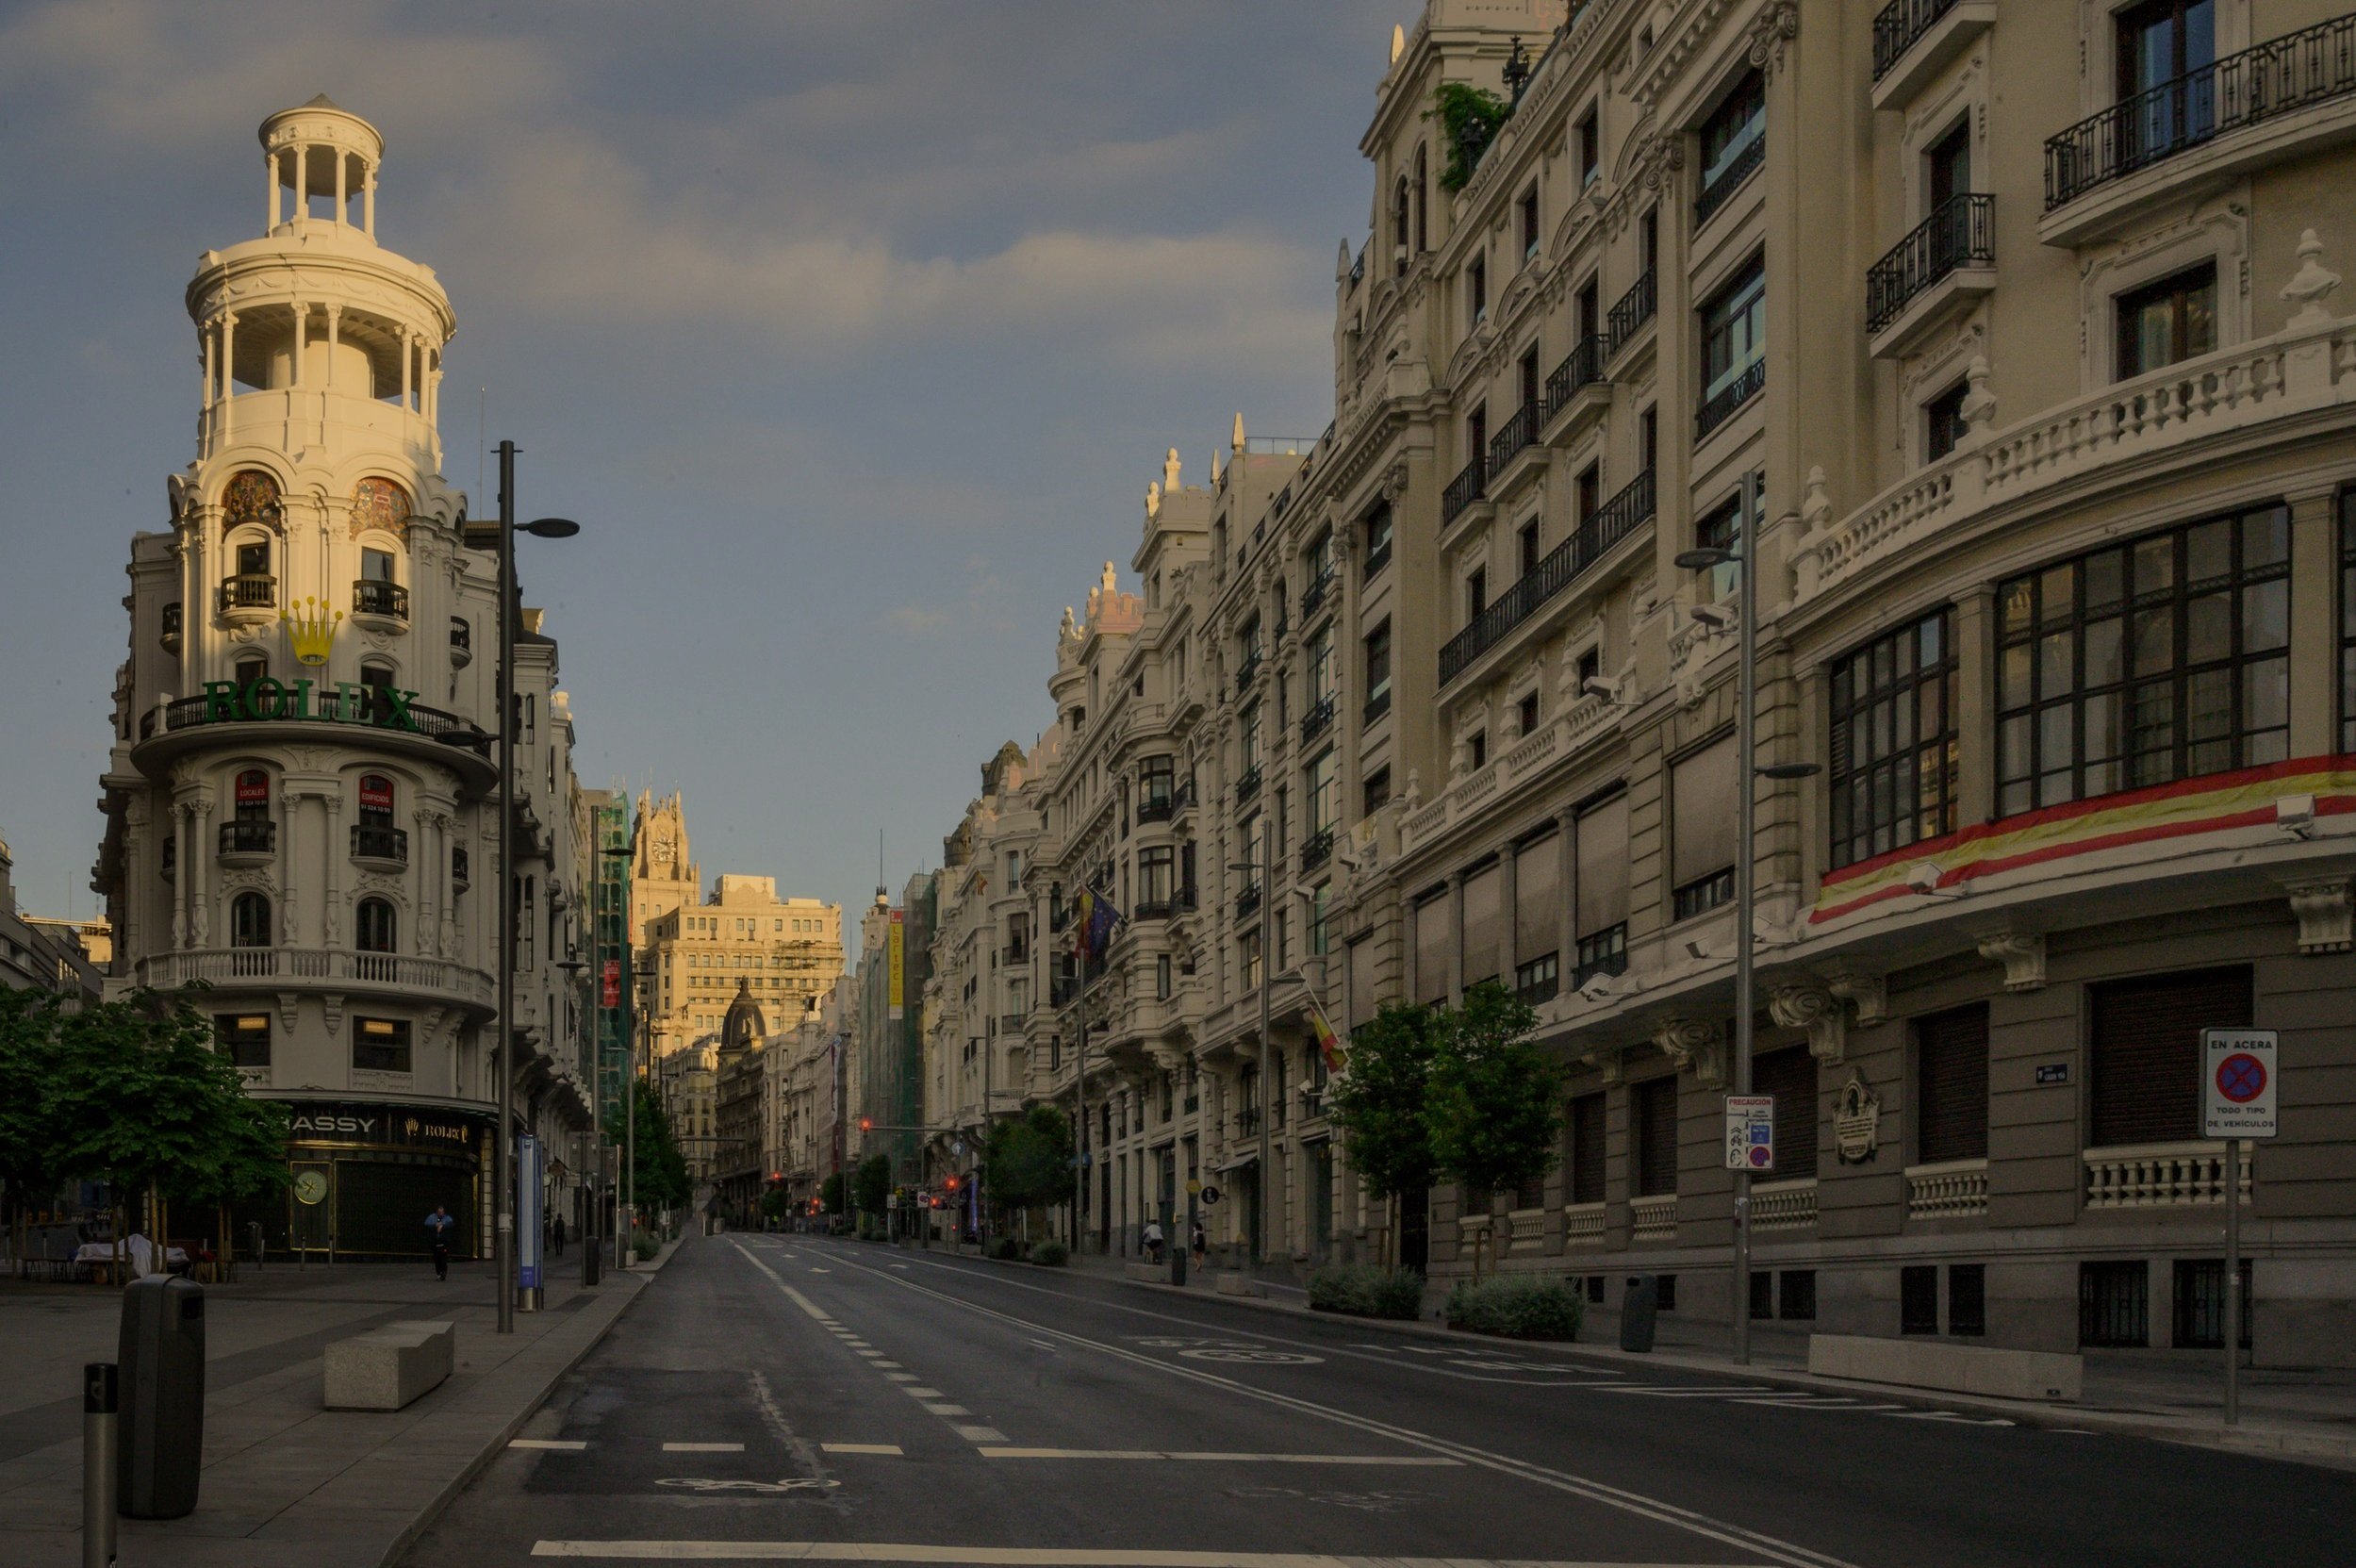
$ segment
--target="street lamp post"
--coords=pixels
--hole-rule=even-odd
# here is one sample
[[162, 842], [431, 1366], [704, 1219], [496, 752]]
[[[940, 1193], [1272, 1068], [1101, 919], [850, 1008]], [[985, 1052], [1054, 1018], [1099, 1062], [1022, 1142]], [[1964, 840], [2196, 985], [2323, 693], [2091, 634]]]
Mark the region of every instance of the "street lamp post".
[[[1795, 782], [1820, 770], [1809, 762], [1759, 766], [1755, 763], [1757, 532], [1763, 504], [1763, 474], [1754, 471], [1743, 476], [1736, 549], [1702, 548], [1678, 553], [1675, 564], [1694, 570], [1734, 564], [1739, 567], [1737, 749], [1736, 978], [1733, 1095], [1743, 1098], [1752, 1092], [1755, 974], [1755, 778]], [[1733, 1170], [1733, 1282], [1731, 1311], [1734, 1362], [1747, 1365], [1750, 1359], [1751, 1171], [1744, 1165]]]

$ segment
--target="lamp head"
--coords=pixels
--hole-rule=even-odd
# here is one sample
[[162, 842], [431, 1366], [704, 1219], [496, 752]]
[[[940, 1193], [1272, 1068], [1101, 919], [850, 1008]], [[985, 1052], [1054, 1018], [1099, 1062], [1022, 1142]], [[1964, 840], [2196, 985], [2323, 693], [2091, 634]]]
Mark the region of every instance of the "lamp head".
[[1700, 570], [1712, 569], [1729, 564], [1738, 558], [1732, 551], [1715, 547], [1700, 547], [1677, 553], [1673, 563], [1681, 569]]
[[559, 538], [574, 536], [580, 533], [580, 525], [571, 520], [560, 518], [541, 518], [519, 526], [519, 531], [546, 538]]

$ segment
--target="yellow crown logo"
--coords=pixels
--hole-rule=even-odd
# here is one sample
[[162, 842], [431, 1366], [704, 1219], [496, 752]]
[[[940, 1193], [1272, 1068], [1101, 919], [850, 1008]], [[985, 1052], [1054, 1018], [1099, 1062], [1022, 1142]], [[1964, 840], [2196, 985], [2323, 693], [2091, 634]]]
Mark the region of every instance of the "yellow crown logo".
[[292, 602], [290, 611], [282, 613], [282, 623], [286, 626], [298, 661], [304, 665], [321, 666], [327, 663], [336, 630], [344, 617], [341, 611], [331, 611], [324, 602], [315, 598], [305, 597]]

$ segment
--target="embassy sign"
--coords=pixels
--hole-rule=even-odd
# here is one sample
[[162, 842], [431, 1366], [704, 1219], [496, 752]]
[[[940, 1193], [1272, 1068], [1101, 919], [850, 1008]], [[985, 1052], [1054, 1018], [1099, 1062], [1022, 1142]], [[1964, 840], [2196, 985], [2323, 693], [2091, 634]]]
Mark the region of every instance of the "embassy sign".
[[286, 683], [267, 674], [246, 683], [205, 681], [194, 723], [210, 723], [287, 720], [362, 724], [375, 728], [422, 733], [411, 706], [419, 692], [347, 682], [317, 683], [305, 678]]

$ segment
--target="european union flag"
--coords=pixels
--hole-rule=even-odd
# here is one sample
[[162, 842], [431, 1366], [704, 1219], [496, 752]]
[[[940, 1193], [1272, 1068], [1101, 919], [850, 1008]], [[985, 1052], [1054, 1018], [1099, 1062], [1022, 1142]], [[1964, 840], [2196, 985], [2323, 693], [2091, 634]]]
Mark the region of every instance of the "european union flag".
[[1084, 958], [1101, 958], [1108, 949], [1113, 931], [1123, 916], [1104, 895], [1093, 888], [1083, 888], [1076, 902], [1076, 942], [1079, 954]]

